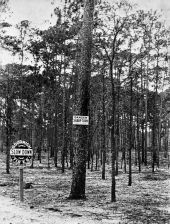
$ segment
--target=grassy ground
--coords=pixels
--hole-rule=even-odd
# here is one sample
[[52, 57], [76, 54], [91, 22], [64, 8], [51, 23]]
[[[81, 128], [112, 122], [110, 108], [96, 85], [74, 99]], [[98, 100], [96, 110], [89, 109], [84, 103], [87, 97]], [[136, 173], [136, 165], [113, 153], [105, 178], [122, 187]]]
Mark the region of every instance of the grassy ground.
[[[27, 183], [32, 183], [32, 188], [24, 190], [24, 203], [28, 205], [33, 209], [48, 210], [52, 211], [73, 217], [83, 217], [88, 219], [92, 219], [100, 221], [104, 223], [120, 223], [157, 224], [157, 223], [162, 224], [170, 223], [170, 171], [162, 165], [153, 175], [151, 172], [151, 168], [146, 168], [142, 167], [142, 172], [138, 173], [137, 168], [133, 166], [132, 179], [132, 186], [128, 187], [128, 174], [125, 174], [120, 168], [119, 174], [116, 178], [116, 191], [117, 202], [113, 203], [110, 202], [111, 194], [111, 171], [107, 165], [106, 180], [101, 180], [101, 170], [90, 172], [92, 171], [87, 171], [86, 193], [87, 199], [85, 200], [68, 200], [70, 189], [72, 172], [68, 168], [64, 174], [61, 173], [61, 169], [57, 169], [52, 165], [48, 169], [45, 157], [41, 164], [35, 163], [35, 168], [31, 169], [28, 167], [24, 168], [24, 181]], [[2, 152], [0, 155], [0, 190], [2, 194], [19, 200], [19, 168], [15, 165], [11, 165], [10, 174], [6, 174], [5, 169], [5, 156]]]

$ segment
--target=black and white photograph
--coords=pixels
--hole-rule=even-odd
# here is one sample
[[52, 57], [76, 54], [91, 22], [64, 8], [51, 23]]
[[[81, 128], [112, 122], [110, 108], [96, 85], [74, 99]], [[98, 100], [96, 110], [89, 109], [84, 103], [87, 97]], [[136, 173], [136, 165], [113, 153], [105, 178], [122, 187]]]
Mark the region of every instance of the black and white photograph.
[[170, 224], [170, 0], [0, 0], [0, 224]]

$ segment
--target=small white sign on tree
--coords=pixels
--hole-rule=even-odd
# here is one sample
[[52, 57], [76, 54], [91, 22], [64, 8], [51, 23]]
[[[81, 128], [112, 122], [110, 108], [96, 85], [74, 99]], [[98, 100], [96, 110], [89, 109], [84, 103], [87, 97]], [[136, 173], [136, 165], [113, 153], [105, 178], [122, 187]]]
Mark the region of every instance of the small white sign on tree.
[[89, 125], [89, 116], [83, 116], [77, 115], [73, 115], [73, 125]]

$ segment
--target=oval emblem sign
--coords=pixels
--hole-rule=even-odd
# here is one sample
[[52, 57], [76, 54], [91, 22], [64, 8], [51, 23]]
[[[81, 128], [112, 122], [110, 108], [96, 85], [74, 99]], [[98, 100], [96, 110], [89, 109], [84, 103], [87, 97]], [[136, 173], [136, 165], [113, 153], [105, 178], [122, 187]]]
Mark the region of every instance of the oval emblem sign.
[[26, 162], [31, 159], [33, 155], [33, 151], [31, 147], [28, 142], [22, 141], [20, 140], [13, 144], [11, 149], [10, 150], [10, 154], [12, 161], [16, 162], [20, 161], [21, 163]]

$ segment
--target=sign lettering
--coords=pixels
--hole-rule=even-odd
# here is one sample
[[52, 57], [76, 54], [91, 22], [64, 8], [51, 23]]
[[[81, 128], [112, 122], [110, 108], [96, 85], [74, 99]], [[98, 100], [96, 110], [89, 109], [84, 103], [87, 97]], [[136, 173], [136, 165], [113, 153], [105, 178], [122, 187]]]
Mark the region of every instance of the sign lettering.
[[73, 125], [89, 125], [89, 116], [80, 116], [74, 115], [73, 118]]
[[33, 151], [31, 147], [27, 142], [23, 141], [20, 140], [13, 144], [12, 148], [10, 150], [10, 155], [12, 160], [15, 161], [21, 161], [19, 162], [23, 161], [27, 162], [27, 160], [30, 160], [33, 155]]

